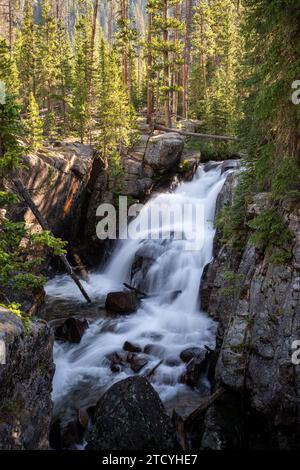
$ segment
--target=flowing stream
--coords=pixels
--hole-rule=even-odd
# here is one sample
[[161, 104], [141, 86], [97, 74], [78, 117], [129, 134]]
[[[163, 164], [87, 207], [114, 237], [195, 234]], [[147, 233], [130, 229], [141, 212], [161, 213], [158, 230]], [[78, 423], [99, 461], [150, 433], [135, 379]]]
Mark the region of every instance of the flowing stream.
[[[203, 237], [193, 241], [190, 232], [195, 230], [195, 214], [191, 212], [190, 220], [185, 220], [182, 239], [154, 240], [149, 237], [160, 228], [169, 229], [169, 222], [160, 221], [145, 233], [142, 240], [127, 240], [119, 241], [108, 265], [103, 271], [91, 274], [89, 282], [84, 284], [92, 299], [103, 304], [108, 292], [123, 290], [123, 283], [127, 281], [143, 287], [152, 295], [142, 301], [138, 310], [135, 314], [113, 317], [103, 315], [91, 324], [78, 346], [56, 342], [54, 353], [56, 368], [53, 386], [53, 398], [57, 413], [68, 406], [73, 409], [94, 404], [100, 393], [113, 383], [135, 373], [128, 367], [116, 373], [111, 371], [108, 355], [122, 349], [125, 341], [136, 343], [143, 349], [148, 344], [147, 364], [140, 374], [154, 367], [160, 359], [164, 361], [152, 377], [152, 384], [165, 402], [176, 401], [180, 395], [187, 393], [188, 387], [177, 380], [186, 368], [179, 358], [180, 352], [189, 347], [215, 347], [216, 323], [200, 308], [199, 287], [204, 267], [211, 261], [215, 234], [214, 219], [217, 198], [228, 173], [222, 173], [220, 164], [205, 172], [203, 168], [199, 168], [193, 180], [182, 184], [172, 193], [163, 193], [153, 197], [133, 222], [135, 228], [149, 213], [154, 204], [165, 204], [171, 208], [185, 205], [200, 206], [205, 209], [200, 224], [197, 228]], [[67, 276], [58, 276], [49, 282], [46, 289], [48, 298], [63, 299], [82, 303], [80, 293]], [[131, 276], [132, 266], [137, 255], [149, 262], [145, 272], [136, 268], [133, 280]], [[170, 295], [174, 291], [182, 291], [177, 296]], [[209, 386], [203, 377], [203, 386]]]

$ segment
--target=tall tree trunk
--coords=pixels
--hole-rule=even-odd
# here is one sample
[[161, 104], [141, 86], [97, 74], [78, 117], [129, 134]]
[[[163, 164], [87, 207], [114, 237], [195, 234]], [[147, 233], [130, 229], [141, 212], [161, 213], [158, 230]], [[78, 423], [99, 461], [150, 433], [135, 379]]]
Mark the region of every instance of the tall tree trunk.
[[9, 35], [9, 42], [10, 54], [12, 55], [13, 37], [13, 13], [12, 0], [9, 0], [8, 5], [8, 17]]
[[[172, 82], [173, 88], [174, 86], [172, 93], [172, 122], [174, 126], [175, 128], [176, 126], [178, 110], [178, 94], [179, 78], [179, 74], [178, 65], [174, 63], [174, 69]], [[174, 9], [174, 16], [178, 21], [180, 18], [180, 6], [181, 5], [177, 4]], [[174, 39], [176, 43], [177, 42], [179, 38], [179, 32], [176, 30]], [[176, 57], [174, 57], [174, 60], [176, 60]]]
[[[207, 95], [207, 88], [206, 69], [206, 65], [205, 54], [202, 47], [202, 49], [200, 55], [201, 69], [203, 86], [204, 94], [205, 98]], [[204, 31], [203, 18], [201, 18], [201, 34], [203, 38]]]
[[152, 125], [153, 111], [153, 96], [152, 73], [152, 52], [151, 48], [152, 42], [152, 13], [148, 12], [148, 45], [147, 68], [147, 121], [150, 126]]
[[[170, 92], [168, 88], [169, 86], [169, 82], [170, 78], [169, 73], [169, 53], [167, 47], [164, 48], [163, 57], [164, 65], [163, 69], [164, 79], [164, 85], [166, 89], [164, 93], [164, 119], [166, 127], [171, 127], [170, 104]], [[163, 17], [166, 24], [168, 17], [168, 0], [164, 0], [163, 9]], [[168, 28], [166, 27], [163, 32], [163, 40], [166, 45], [169, 38]]]
[[186, 0], [185, 5], [185, 42], [184, 63], [182, 68], [183, 82], [182, 105], [182, 113], [184, 118], [187, 119], [188, 117], [188, 90], [189, 76], [191, 56], [191, 38], [192, 16], [192, 12], [193, 0]]
[[[131, 92], [130, 88], [129, 67], [129, 57], [128, 44], [126, 43], [124, 47], [122, 58], [122, 74], [123, 82], [126, 87], [127, 88], [129, 97], [130, 97]], [[128, 20], [128, 0], [121, 0], [121, 17], [123, 21], [127, 28]]]
[[113, 29], [114, 11], [114, 0], [110, 0], [109, 14], [108, 23], [108, 38], [109, 48], [111, 52], [113, 45]]

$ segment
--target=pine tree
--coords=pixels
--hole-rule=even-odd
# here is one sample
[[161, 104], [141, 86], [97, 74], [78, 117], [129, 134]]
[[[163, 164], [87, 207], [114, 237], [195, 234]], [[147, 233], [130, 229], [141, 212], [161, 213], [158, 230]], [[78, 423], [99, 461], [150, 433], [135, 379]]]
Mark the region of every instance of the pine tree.
[[[192, 49], [193, 56], [190, 86], [190, 98], [189, 102], [190, 116], [200, 120], [203, 131], [213, 134], [231, 135], [235, 134], [239, 113], [237, 106], [237, 92], [236, 88], [237, 76], [238, 36], [239, 18], [233, 0], [199, 0], [193, 20]], [[216, 156], [230, 150], [228, 144], [220, 143], [208, 145]]]
[[37, 59], [37, 28], [34, 19], [34, 12], [30, 0], [26, 0], [25, 4], [24, 19], [20, 34], [18, 51], [17, 54], [17, 63], [20, 76], [22, 77], [20, 94], [22, 98], [24, 107], [28, 107], [30, 93], [36, 95], [37, 89], [36, 63]]
[[184, 31], [184, 23], [174, 15], [174, 9], [172, 17], [170, 14], [170, 7], [174, 8], [180, 4], [182, 0], [148, 0], [147, 8], [151, 19], [151, 41], [148, 45], [148, 53], [151, 57], [151, 63], [147, 64], [153, 69], [148, 72], [148, 86], [153, 87], [155, 80], [157, 84], [156, 93], [156, 106], [162, 105], [163, 108], [164, 122], [167, 127], [171, 127], [171, 92], [179, 89], [176, 83], [173, 87], [171, 82], [172, 73], [176, 70], [177, 66], [182, 64], [182, 58], [184, 46], [184, 40], [177, 34]]
[[6, 41], [0, 37], [0, 83], [2, 83], [2, 87], [3, 95], [0, 104], [0, 175], [2, 176], [8, 169], [17, 165], [20, 155], [20, 148], [18, 140], [22, 132], [19, 110], [20, 110], [17, 92], [18, 94], [19, 84], [17, 73], [16, 66], [10, 53], [9, 47]]
[[127, 93], [123, 83], [117, 55], [115, 51], [109, 52], [107, 47], [102, 40], [100, 55], [100, 72], [101, 70], [99, 105], [98, 117], [99, 135], [97, 139], [97, 144], [103, 158], [106, 159], [117, 151], [127, 148], [131, 144], [132, 130], [134, 126], [135, 116], [132, 108], [129, 102]]
[[134, 99], [135, 76], [134, 61], [137, 55], [137, 49], [138, 32], [129, 16], [129, 9], [128, 0], [120, 0], [120, 14], [117, 23], [117, 28], [115, 46], [120, 53], [122, 64], [122, 75], [123, 83], [128, 91], [128, 95], [130, 100]]
[[43, 0], [41, 14], [41, 23], [38, 30], [38, 61], [37, 65], [38, 73], [38, 84], [39, 86], [37, 95], [39, 99], [40, 104], [47, 107], [47, 113], [45, 121], [45, 132], [51, 137], [55, 136], [57, 131], [56, 126], [56, 118], [54, 108], [57, 87], [59, 70], [58, 65], [58, 53], [57, 21], [52, 11], [50, 0]]
[[74, 127], [76, 132], [79, 136], [82, 143], [87, 136], [91, 139], [92, 121], [92, 112], [95, 105], [90, 88], [95, 76], [95, 70], [94, 57], [92, 51], [92, 20], [93, 10], [91, 0], [81, 0], [80, 9], [75, 27], [74, 44], [74, 60], [75, 64], [74, 83], [74, 88], [73, 93], [74, 97], [72, 105], [73, 109], [73, 113]]
[[60, 19], [58, 23], [58, 65], [57, 88], [57, 98], [59, 102], [59, 126], [61, 135], [68, 135], [66, 134], [72, 130], [72, 105], [74, 98], [73, 94], [74, 88], [74, 82], [75, 78], [74, 73], [74, 56], [70, 39], [69, 34], [64, 25], [62, 20]]
[[24, 120], [24, 128], [27, 134], [28, 148], [33, 152], [38, 150], [42, 146], [43, 138], [43, 123], [39, 116], [39, 109], [34, 96], [32, 92], [29, 97], [29, 103], [27, 108], [26, 117]]

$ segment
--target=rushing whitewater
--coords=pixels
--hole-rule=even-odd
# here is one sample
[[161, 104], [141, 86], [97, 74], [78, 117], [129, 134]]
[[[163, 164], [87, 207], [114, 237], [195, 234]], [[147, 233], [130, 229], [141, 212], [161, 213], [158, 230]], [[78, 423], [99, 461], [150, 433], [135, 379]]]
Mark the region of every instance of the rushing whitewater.
[[[149, 294], [154, 294], [143, 300], [137, 313], [116, 318], [101, 318], [92, 324], [79, 345], [55, 343], [55, 356], [56, 370], [53, 387], [53, 398], [58, 411], [67, 400], [71, 407], [93, 402], [93, 397], [113, 383], [134, 373], [129, 368], [119, 373], [113, 373], [106, 355], [121, 350], [125, 341], [139, 344], [142, 348], [150, 344], [155, 346], [153, 356], [149, 355], [146, 369], [152, 369], [161, 358], [164, 362], [157, 370], [152, 380], [154, 386], [163, 400], [168, 401], [185, 390], [186, 386], [179, 383], [178, 379], [185, 369], [179, 358], [180, 352], [189, 347], [215, 347], [215, 323], [200, 309], [199, 288], [204, 267], [212, 260], [213, 240], [215, 235], [214, 218], [217, 197], [226, 179], [226, 173], [221, 175], [221, 165], [206, 172], [200, 167], [192, 182], [182, 184], [172, 193], [161, 194], [150, 200], [140, 214], [132, 223], [137, 224], [155, 202], [169, 205], [202, 204], [204, 209], [203, 226], [198, 228], [203, 234], [203, 240], [191, 240], [188, 231], [193, 229], [194, 220], [189, 221], [183, 229], [182, 239], [160, 240], [151, 240], [149, 234], [145, 234], [144, 240], [128, 240], [120, 241], [107, 268], [101, 273], [91, 274], [89, 282], [85, 283], [85, 287], [92, 299], [104, 302], [107, 292], [123, 290], [123, 282], [132, 282], [131, 275], [132, 265], [137, 254], [150, 256], [152, 260], [142, 282]], [[80, 293], [67, 276], [60, 276], [49, 282], [46, 289], [47, 295], [51, 297], [76, 299], [81, 302]], [[176, 298], [167, 293], [181, 291]], [[157, 230], [157, 226], [148, 230]]]

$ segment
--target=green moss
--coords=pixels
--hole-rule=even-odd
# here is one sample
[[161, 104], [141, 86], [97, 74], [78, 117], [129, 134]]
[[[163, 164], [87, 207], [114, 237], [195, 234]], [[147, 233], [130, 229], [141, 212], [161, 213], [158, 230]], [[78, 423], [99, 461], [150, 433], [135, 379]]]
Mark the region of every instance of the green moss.
[[291, 244], [293, 240], [293, 235], [280, 216], [278, 212], [274, 207], [270, 209], [267, 209], [247, 224], [253, 231], [250, 240], [253, 244], [255, 246], [265, 251], [268, 258], [272, 263], [279, 264], [288, 262], [292, 257], [292, 253]]

